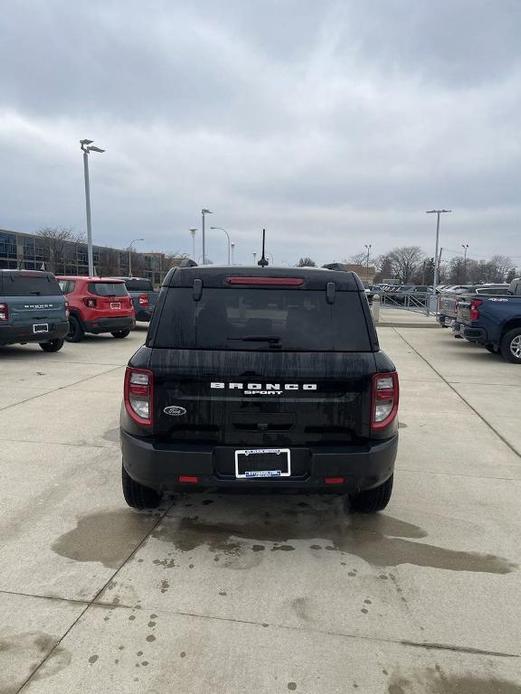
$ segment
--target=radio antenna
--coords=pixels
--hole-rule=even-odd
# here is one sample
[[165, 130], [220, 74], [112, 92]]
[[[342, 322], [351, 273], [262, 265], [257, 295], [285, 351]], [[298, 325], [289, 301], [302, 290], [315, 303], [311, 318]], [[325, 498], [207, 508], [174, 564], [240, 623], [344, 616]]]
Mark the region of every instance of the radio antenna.
[[262, 256], [258, 263], [259, 266], [264, 267], [268, 266], [268, 261], [265, 256], [265, 239], [266, 231], [264, 228], [262, 231]]

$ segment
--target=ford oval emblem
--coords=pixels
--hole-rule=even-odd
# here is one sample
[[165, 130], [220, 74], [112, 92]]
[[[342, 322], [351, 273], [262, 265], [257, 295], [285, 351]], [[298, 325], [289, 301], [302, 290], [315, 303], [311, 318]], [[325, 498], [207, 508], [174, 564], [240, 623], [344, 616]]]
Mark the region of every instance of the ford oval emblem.
[[164, 408], [164, 413], [171, 416], [181, 416], [186, 415], [187, 411], [184, 407], [175, 405], [171, 405]]

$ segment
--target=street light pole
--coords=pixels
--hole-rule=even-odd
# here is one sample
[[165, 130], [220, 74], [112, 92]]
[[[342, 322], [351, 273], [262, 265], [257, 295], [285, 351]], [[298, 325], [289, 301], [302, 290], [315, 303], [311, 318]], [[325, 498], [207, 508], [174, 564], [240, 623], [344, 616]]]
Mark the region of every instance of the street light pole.
[[190, 228], [190, 232], [192, 237], [192, 245], [193, 247], [192, 258], [195, 262], [196, 260], [196, 236], [197, 228]]
[[440, 215], [444, 213], [451, 213], [453, 210], [441, 209], [434, 209], [426, 211], [426, 213], [431, 214], [436, 214], [437, 216], [436, 232], [435, 253], [434, 266], [433, 289], [433, 297], [437, 296], [436, 295], [436, 288], [438, 283], [439, 269], [439, 237], [440, 219]]
[[467, 244], [462, 244], [462, 248], [464, 249], [464, 277], [463, 281], [466, 282], [467, 280], [467, 254], [469, 246], [468, 242]]
[[231, 244], [231, 265], [234, 265], [235, 263], [234, 256], [235, 248], [235, 244], [233, 241]]
[[207, 264], [206, 263], [206, 249], [205, 228], [205, 218], [206, 214], [213, 214], [209, 209], [204, 208], [201, 210], [202, 218], [202, 253], [203, 265]]
[[365, 247], [367, 251], [366, 262], [366, 281], [369, 282], [369, 265], [370, 253], [372, 246], [372, 244], [364, 244]]
[[132, 263], [131, 259], [132, 249], [133, 244], [139, 241], [144, 241], [143, 237], [138, 239], [135, 239], [130, 242], [128, 246], [128, 257], [129, 273], [129, 277], [132, 277]]
[[91, 208], [90, 195], [90, 182], [89, 175], [88, 154], [91, 152], [103, 153], [105, 150], [93, 145], [93, 141], [88, 139], [82, 139], [80, 142], [80, 147], [83, 153], [84, 175], [86, 210], [87, 234], [88, 258], [88, 272], [91, 277], [94, 275], [93, 249], [92, 240]]
[[221, 227], [213, 226], [209, 227], [213, 230], [219, 230], [223, 231], [226, 235], [227, 239], [228, 257], [228, 265], [231, 265], [231, 242], [229, 234], [227, 230]]

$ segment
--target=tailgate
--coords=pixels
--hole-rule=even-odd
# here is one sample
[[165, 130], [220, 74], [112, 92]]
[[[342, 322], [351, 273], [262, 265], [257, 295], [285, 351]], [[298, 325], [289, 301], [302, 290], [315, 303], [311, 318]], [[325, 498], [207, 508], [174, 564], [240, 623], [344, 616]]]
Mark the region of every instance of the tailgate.
[[8, 297], [4, 300], [8, 307], [8, 324], [16, 326], [27, 325], [38, 323], [60, 322], [66, 320], [65, 309], [65, 300], [62, 294], [58, 296], [28, 297]]
[[372, 373], [376, 372], [373, 353], [276, 353], [268, 352], [181, 350], [154, 349], [150, 365], [155, 377], [154, 402], [154, 434], [164, 441], [187, 441], [236, 446], [315, 446], [365, 443], [368, 439]]

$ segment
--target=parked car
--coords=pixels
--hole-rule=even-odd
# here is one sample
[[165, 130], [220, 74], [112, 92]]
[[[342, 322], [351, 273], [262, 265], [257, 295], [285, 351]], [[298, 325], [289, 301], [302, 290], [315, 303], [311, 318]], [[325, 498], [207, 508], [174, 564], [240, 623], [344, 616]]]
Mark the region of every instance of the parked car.
[[61, 349], [69, 328], [67, 311], [65, 298], [53, 274], [45, 272], [22, 270], [0, 270], [0, 345], [21, 344], [37, 342], [44, 352], [56, 352]]
[[83, 337], [85, 333], [110, 333], [116, 338], [126, 338], [135, 324], [135, 314], [132, 302], [123, 280], [108, 278], [77, 276], [58, 276], [60, 286], [68, 301], [70, 314], [69, 319], [69, 331], [66, 338], [69, 342], [79, 342]]
[[478, 296], [491, 296], [508, 294], [509, 290], [509, 284], [504, 283], [500, 284], [477, 285], [467, 292], [458, 294], [454, 308], [454, 316], [450, 315], [452, 331], [455, 338], [463, 338], [463, 316], [466, 315], [466, 308], [473, 297]]
[[391, 496], [398, 439], [398, 376], [392, 361], [380, 348], [361, 280], [352, 272], [304, 268], [218, 267], [173, 268], [166, 276], [144, 346], [130, 359], [126, 372], [120, 424], [123, 492], [127, 503], [135, 508], [156, 507], [164, 491], [201, 487], [260, 488], [334, 491], [348, 496], [352, 510], [375, 513], [386, 506]]
[[150, 322], [157, 300], [158, 294], [154, 289], [152, 282], [148, 278], [125, 277], [120, 277], [125, 283], [128, 292], [132, 300], [135, 312], [136, 321]]
[[462, 336], [469, 340], [484, 345], [490, 352], [500, 352], [504, 359], [509, 362], [521, 364], [521, 283], [518, 279], [511, 283], [509, 293], [496, 296], [483, 295], [469, 299], [461, 304], [459, 315], [462, 325]]
[[447, 328], [451, 326], [456, 316], [456, 307], [459, 296], [473, 290], [473, 285], [456, 285], [445, 288], [438, 296], [437, 315], [437, 320], [442, 327]]

